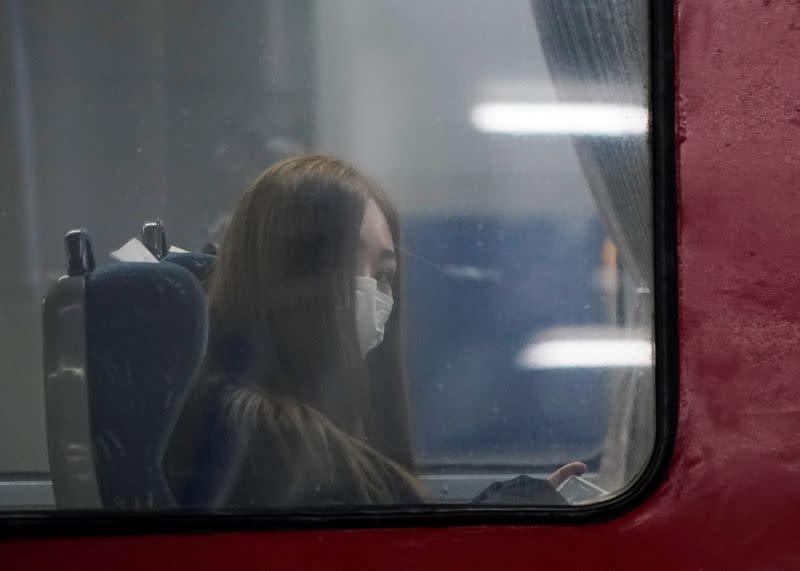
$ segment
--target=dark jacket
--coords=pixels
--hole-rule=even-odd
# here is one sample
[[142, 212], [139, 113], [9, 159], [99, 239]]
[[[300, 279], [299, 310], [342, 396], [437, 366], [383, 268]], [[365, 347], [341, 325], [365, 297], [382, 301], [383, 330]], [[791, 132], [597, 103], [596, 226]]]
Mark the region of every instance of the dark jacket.
[[385, 504], [416, 504], [422, 499], [411, 475], [362, 441], [341, 431], [321, 413], [297, 401], [274, 397], [234, 379], [213, 378], [206, 381], [189, 396], [166, 449], [163, 465], [168, 484], [179, 506], [187, 508], [272, 508], [306, 506]]

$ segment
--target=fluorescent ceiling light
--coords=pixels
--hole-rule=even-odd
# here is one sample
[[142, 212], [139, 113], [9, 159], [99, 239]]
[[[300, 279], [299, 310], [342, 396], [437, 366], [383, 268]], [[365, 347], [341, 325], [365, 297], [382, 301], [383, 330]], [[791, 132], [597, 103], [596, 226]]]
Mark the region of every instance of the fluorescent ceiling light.
[[482, 132], [518, 135], [583, 135], [606, 136], [640, 135], [647, 133], [648, 113], [646, 108], [633, 105], [619, 105], [599, 103], [543, 103], [521, 102], [491, 102], [479, 104], [473, 109], [471, 119], [475, 128]]
[[522, 350], [517, 359], [517, 364], [520, 368], [538, 370], [573, 368], [613, 368], [650, 367], [653, 363], [653, 346], [649, 340], [640, 338], [616, 339], [577, 338], [573, 339], [551, 339], [533, 343]]

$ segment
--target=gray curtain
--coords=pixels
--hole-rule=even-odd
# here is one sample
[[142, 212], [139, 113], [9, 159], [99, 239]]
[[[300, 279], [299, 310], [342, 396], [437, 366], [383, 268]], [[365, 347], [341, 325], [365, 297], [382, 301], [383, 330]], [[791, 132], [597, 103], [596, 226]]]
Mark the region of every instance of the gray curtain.
[[[559, 100], [571, 102], [648, 106], [649, 18], [647, 0], [532, 0], [531, 4], [543, 49]], [[625, 306], [623, 325], [633, 329], [650, 327], [652, 323], [652, 303], [650, 293], [652, 281], [652, 198], [649, 150], [646, 134], [621, 137], [574, 137], [574, 143], [602, 218], [619, 254], [626, 292], [620, 294]], [[601, 485], [611, 490], [618, 490], [633, 480], [650, 456], [654, 439], [654, 392], [652, 367], [615, 374], [610, 385], [610, 417], [599, 475]]]

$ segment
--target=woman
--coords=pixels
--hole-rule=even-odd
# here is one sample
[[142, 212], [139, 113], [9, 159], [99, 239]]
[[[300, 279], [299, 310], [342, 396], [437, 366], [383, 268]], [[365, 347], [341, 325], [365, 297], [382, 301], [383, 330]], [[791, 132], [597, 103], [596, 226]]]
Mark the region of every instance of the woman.
[[211, 335], [203, 377], [185, 405], [166, 452], [164, 461], [168, 482], [181, 506], [284, 506], [333, 504], [414, 503], [422, 497], [412, 475], [402, 337], [403, 326], [402, 263], [397, 253], [400, 240], [398, 216], [381, 188], [346, 164], [330, 157], [306, 156], [283, 161], [266, 170], [242, 198], [234, 214], [208, 283]]
[[[323, 156], [304, 156], [280, 162], [263, 173], [241, 200], [233, 216], [208, 283], [211, 334], [204, 374], [186, 403], [166, 451], [164, 465], [168, 483], [181, 507], [274, 507], [418, 503], [423, 498], [414, 476], [410, 445], [403, 347], [403, 274], [398, 217], [388, 198], [377, 185], [340, 160]], [[581, 468], [572, 464], [550, 477], [553, 484]], [[495, 499], [504, 492], [499, 483], [489, 497]], [[514, 486], [515, 498], [519, 493], [519, 481]]]

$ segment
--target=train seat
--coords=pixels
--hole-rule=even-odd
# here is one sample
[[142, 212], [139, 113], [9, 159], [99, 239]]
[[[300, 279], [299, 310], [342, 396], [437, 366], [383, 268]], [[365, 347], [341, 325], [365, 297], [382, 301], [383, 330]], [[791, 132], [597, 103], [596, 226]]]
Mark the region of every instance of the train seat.
[[103, 507], [121, 509], [153, 509], [175, 506], [161, 471], [161, 459], [167, 438], [201, 366], [208, 338], [208, 314], [204, 293], [196, 277], [183, 266], [173, 263], [120, 262], [95, 268], [89, 237], [83, 229], [67, 234], [67, 275], [59, 279], [45, 298], [43, 311], [47, 434], [52, 484], [57, 505], [61, 508], [86, 509]]

